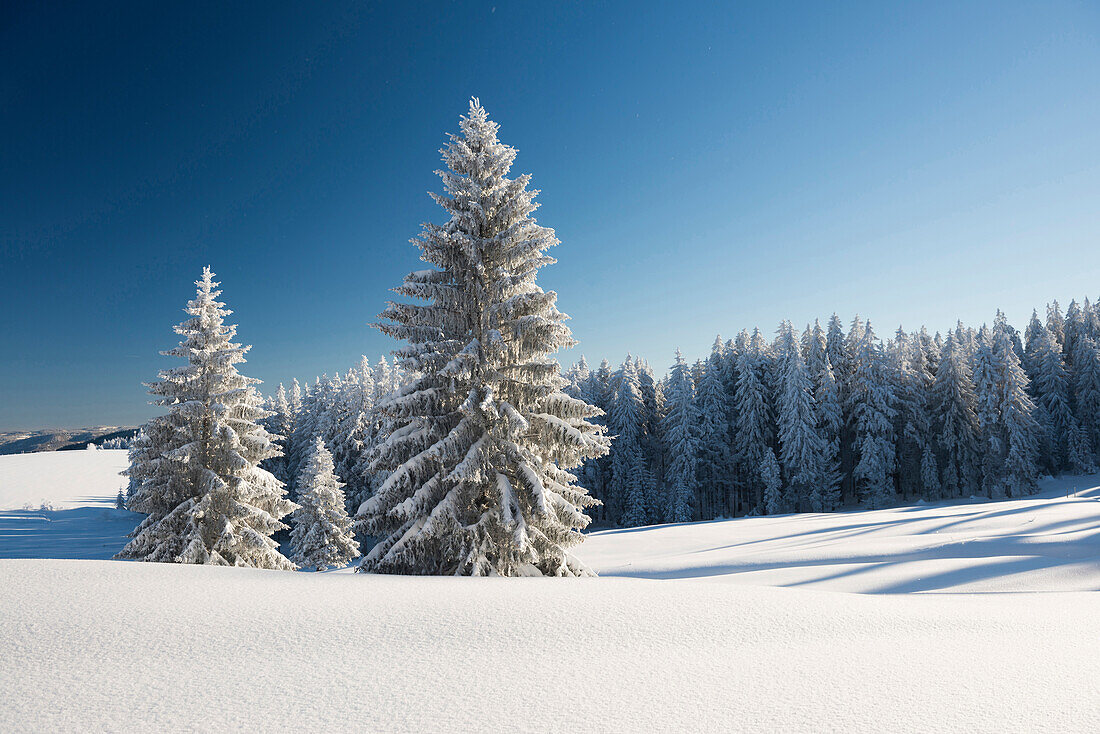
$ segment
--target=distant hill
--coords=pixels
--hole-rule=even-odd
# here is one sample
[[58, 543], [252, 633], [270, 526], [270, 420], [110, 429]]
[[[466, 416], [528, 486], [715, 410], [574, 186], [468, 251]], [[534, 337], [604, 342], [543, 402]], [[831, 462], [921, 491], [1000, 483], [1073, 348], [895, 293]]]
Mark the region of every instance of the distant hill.
[[106, 426], [71, 429], [54, 429], [0, 433], [0, 455], [49, 451], [83, 449], [90, 443], [99, 444], [112, 438], [128, 438], [134, 435], [137, 429], [132, 427]]

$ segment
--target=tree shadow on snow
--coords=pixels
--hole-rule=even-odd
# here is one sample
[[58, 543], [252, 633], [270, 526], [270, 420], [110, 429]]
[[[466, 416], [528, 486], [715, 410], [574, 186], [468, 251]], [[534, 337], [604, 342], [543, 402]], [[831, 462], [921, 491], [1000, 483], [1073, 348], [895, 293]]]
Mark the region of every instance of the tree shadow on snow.
[[16, 510], [0, 512], [0, 559], [46, 558], [55, 559], [110, 559], [127, 543], [127, 536], [143, 519], [143, 515], [109, 507], [82, 507], [74, 509], [53, 511], [33, 510]]
[[[601, 571], [601, 577], [617, 576], [654, 579], [705, 578], [784, 569], [822, 569], [822, 574], [807, 577], [795, 582], [774, 584], [778, 586], [804, 586], [922, 561], [940, 561], [988, 559], [986, 563], [965, 563], [948, 570], [887, 583], [867, 589], [866, 593], [890, 594], [949, 590], [956, 586], [1061, 566], [1090, 566], [1100, 571], [1100, 530], [1083, 536], [1083, 531], [1070, 531], [1052, 536], [1033, 532], [953, 540], [934, 547], [906, 552], [888, 552], [801, 560], [795, 559], [764, 562], [730, 562], [682, 567], [669, 570], [650, 570], [630, 568], [614, 568]], [[1083, 522], [1076, 519], [1051, 523], [1035, 529], [1044, 534], [1048, 528]], [[835, 571], [836, 566], [846, 567]]]

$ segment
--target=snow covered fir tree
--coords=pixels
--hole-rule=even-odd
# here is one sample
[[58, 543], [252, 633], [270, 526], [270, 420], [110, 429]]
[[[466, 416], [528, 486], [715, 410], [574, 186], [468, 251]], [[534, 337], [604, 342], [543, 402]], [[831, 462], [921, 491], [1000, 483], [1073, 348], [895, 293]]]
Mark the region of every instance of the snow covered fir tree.
[[[691, 520], [696, 502], [696, 487], [711, 486], [697, 482], [698, 476], [699, 429], [708, 425], [701, 425], [696, 413], [694, 387], [691, 375], [681, 353], [677, 350], [666, 390], [664, 422], [662, 426], [669, 453], [665, 478], [667, 485], [664, 520], [670, 522], [686, 522]], [[723, 439], [710, 445], [720, 448], [725, 443]], [[616, 443], [615, 448], [617, 455], [619, 448]]]
[[391, 303], [381, 315], [383, 333], [408, 342], [397, 354], [403, 367], [418, 376], [380, 407], [394, 425], [392, 435], [378, 448], [372, 466], [390, 475], [358, 511], [360, 527], [379, 540], [363, 559], [361, 570], [418, 574], [575, 576], [590, 573], [568, 551], [584, 538], [580, 531], [590, 523], [585, 510], [597, 504], [569, 470], [607, 453], [609, 443], [601, 426], [589, 421], [601, 411], [562, 390], [568, 385], [551, 353], [575, 345], [553, 293], [536, 285], [538, 270], [554, 261], [545, 251], [557, 243], [553, 230], [538, 225], [532, 215], [536, 208], [528, 174], [508, 178], [517, 151], [497, 140], [498, 128], [475, 98], [442, 152], [447, 169], [439, 172], [446, 193], [432, 197], [450, 216], [445, 225], [426, 224], [416, 244], [431, 268], [410, 273], [395, 292], [424, 303]]
[[294, 510], [280, 481], [259, 464], [281, 453], [259, 421], [268, 417], [256, 388], [258, 380], [240, 375], [235, 365], [242, 363], [249, 348], [233, 342], [237, 328], [224, 322], [231, 313], [217, 298], [220, 294], [210, 268], [204, 268], [195, 299], [185, 309], [190, 317], [174, 329], [183, 338], [179, 345], [163, 354], [188, 360], [186, 365], [160, 371], [160, 379], [147, 387], [168, 412], [149, 421], [142, 428], [130, 452], [128, 510], [148, 514], [118, 557], [148, 561], [243, 566], [290, 570], [295, 566], [281, 554], [271, 534], [286, 527], [280, 520]]
[[345, 507], [344, 484], [336, 475], [332, 454], [328, 451], [322, 438], [318, 435], [297, 479], [299, 508], [292, 515], [291, 545], [294, 549], [293, 562], [300, 567], [318, 570], [343, 567], [359, 555], [359, 545], [352, 530], [352, 522]]

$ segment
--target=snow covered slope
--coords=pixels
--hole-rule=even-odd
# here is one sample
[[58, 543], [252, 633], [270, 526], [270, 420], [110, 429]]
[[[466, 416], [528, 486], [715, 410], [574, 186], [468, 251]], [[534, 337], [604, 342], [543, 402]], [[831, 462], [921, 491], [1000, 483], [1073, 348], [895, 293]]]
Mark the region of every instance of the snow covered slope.
[[[108, 452], [74, 452], [84, 463], [41, 453], [15, 469], [0, 455], [0, 477], [21, 476], [31, 495], [0, 482], [0, 496], [13, 507], [30, 495], [73, 510], [0, 512], [0, 516], [44, 514], [53, 528], [64, 513], [84, 514], [73, 524], [86, 534], [25, 531], [18, 542], [0, 533], [0, 648], [0, 731], [121, 730], [618, 731], [1100, 731], [1100, 594], [1075, 590], [1100, 588], [1100, 504], [1097, 478], [1060, 480], [1029, 500], [931, 505], [873, 512], [755, 518], [592, 534], [579, 554], [604, 575], [597, 579], [466, 579], [390, 577], [339, 572], [315, 574], [55, 558], [108, 558], [140, 517], [110, 508], [121, 479], [99, 463]], [[841, 593], [836, 590], [868, 592], [949, 591], [953, 593]], [[35, 553], [56, 559], [13, 559]]]
[[126, 537], [144, 516], [115, 509], [115, 499], [119, 488], [125, 486], [126, 479], [118, 474], [127, 466], [127, 451], [123, 450], [65, 451], [0, 456], [0, 558], [48, 558], [109, 559], [126, 543]]
[[1026, 591], [1100, 591], [1100, 476], [1047, 479], [1038, 495], [1020, 500], [990, 502], [978, 500], [845, 513], [786, 515], [592, 533], [577, 554], [603, 577], [618, 576], [658, 579], [706, 579], [756, 585], [785, 586], [868, 593]]
[[127, 450], [88, 450], [0, 455], [0, 510], [22, 509], [29, 504], [36, 508], [48, 501], [55, 509], [71, 509], [77, 507], [98, 506], [114, 507], [117, 490], [126, 486], [127, 480], [118, 474], [128, 466]]

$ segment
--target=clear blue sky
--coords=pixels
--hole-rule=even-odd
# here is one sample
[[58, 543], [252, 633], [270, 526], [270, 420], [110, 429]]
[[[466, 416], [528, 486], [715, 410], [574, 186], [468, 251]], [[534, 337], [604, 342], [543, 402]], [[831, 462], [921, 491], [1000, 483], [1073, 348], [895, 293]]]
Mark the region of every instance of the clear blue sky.
[[987, 320], [999, 306], [1020, 326], [1035, 304], [1100, 294], [1100, 11], [1094, 3], [644, 3], [504, 3], [467, 3], [222, 3], [4, 6], [0, 22], [0, 429], [134, 423], [154, 413], [141, 384], [173, 360], [161, 357], [204, 263], [213, 265], [252, 354], [242, 370], [267, 384], [346, 369], [363, 353], [374, 359], [395, 345], [369, 326], [403, 273], [421, 267], [409, 240], [423, 221], [442, 219], [425, 192], [438, 189], [438, 149], [473, 95], [478, 95], [542, 193], [538, 218], [563, 240], [539, 283], [557, 292], [582, 347], [562, 357], [621, 360], [628, 349], [664, 369], [678, 346], [690, 357], [705, 355], [714, 336], [758, 324], [770, 334], [781, 318], [866, 314], [883, 331]]

